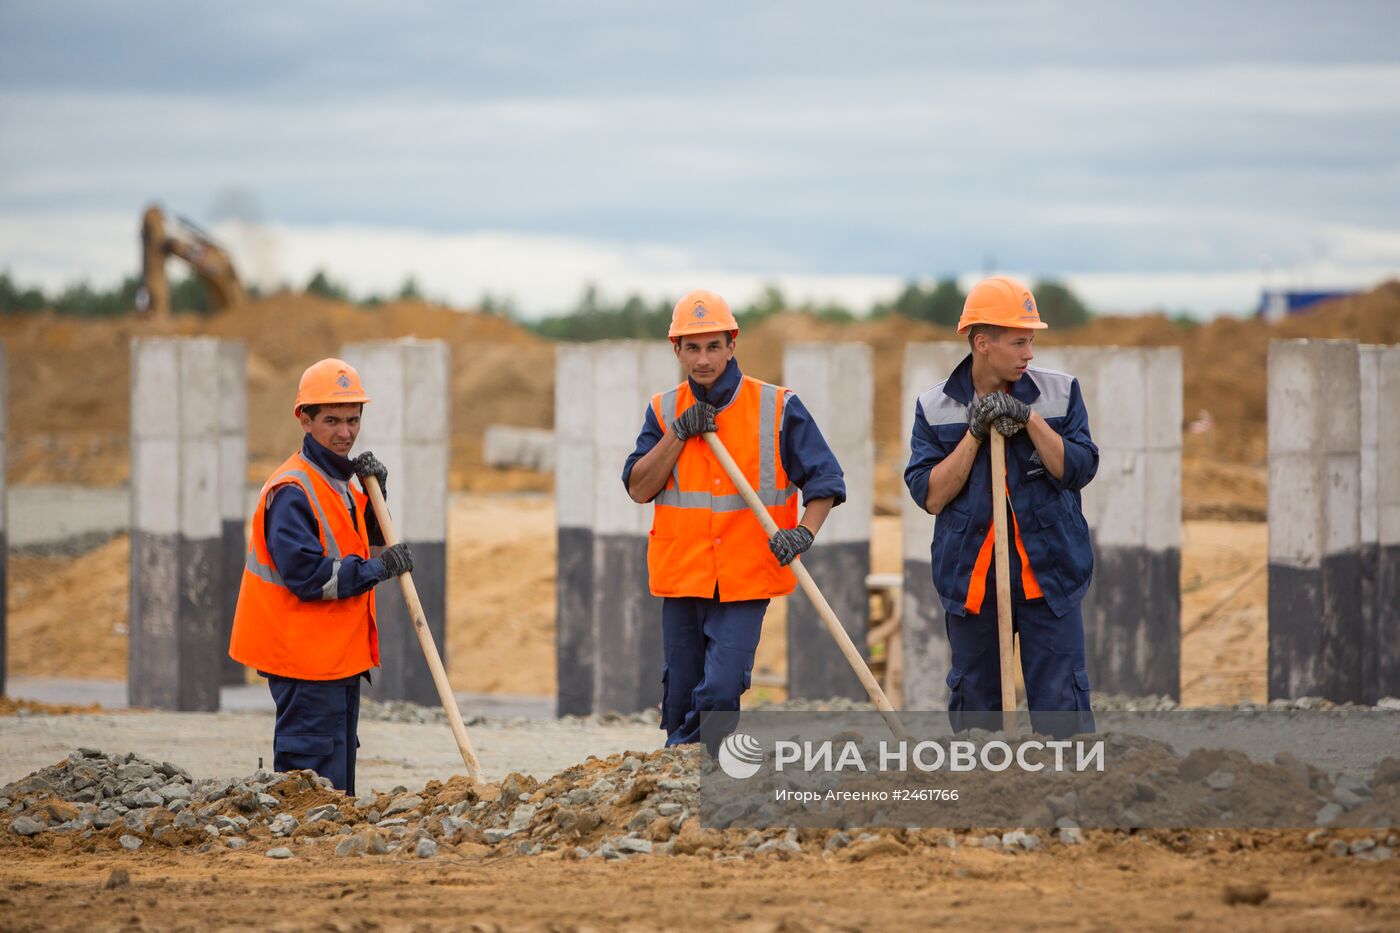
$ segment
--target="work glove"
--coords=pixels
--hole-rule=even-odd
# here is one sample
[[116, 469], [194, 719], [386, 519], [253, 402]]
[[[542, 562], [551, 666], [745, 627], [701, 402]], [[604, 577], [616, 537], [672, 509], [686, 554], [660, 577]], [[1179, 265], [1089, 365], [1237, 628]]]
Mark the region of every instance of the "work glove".
[[993, 427], [1004, 436], [1012, 436], [1023, 429], [1030, 414], [1030, 408], [1023, 402], [1008, 393], [994, 392], [980, 398], [974, 405], [970, 420], [974, 436], [981, 440], [986, 440], [989, 429]]
[[362, 482], [369, 476], [375, 476], [382, 492], [387, 493], [387, 467], [371, 453], [367, 451], [351, 459], [352, 465], [357, 476], [359, 476]]
[[804, 526], [799, 524], [795, 528], [778, 530], [769, 540], [768, 544], [771, 551], [777, 559], [780, 566], [787, 566], [800, 554], [810, 548], [814, 539], [812, 532]]
[[411, 551], [406, 543], [401, 542], [384, 549], [378, 556], [384, 567], [385, 573], [381, 579], [386, 580], [413, 570], [413, 559]]
[[677, 417], [670, 425], [670, 429], [679, 441], [684, 442], [703, 433], [717, 431], [715, 419], [717, 412], [714, 406], [706, 402], [697, 401]]

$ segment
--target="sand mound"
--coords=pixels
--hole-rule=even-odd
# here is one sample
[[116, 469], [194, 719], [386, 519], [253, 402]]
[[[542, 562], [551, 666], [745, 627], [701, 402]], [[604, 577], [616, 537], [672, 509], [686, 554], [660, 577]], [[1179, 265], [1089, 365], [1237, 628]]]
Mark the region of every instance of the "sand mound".
[[[452, 479], [457, 488], [496, 488], [491, 472], [479, 470], [481, 435], [492, 422], [546, 428], [552, 423], [553, 347], [505, 319], [419, 302], [397, 302], [370, 309], [288, 292], [206, 317], [182, 315], [161, 323], [129, 317], [83, 320], [48, 314], [0, 317], [0, 339], [5, 340], [10, 371], [9, 479], [14, 483], [70, 483], [105, 486], [124, 484], [129, 475], [129, 341], [132, 337], [209, 335], [245, 341], [248, 345], [250, 482], [258, 483], [300, 443], [300, 430], [287, 412], [302, 370], [316, 359], [337, 354], [347, 342], [408, 337], [445, 340], [452, 351]], [[542, 489], [546, 483], [536, 477], [528, 485]], [[512, 488], [522, 485], [517, 476], [504, 484]]]

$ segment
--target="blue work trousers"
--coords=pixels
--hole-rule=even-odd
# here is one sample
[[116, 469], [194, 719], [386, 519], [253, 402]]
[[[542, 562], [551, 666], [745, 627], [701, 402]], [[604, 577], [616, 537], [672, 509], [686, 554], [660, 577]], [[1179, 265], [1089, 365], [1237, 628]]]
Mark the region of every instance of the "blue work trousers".
[[280, 772], [307, 769], [329, 779], [334, 787], [352, 796], [355, 792], [355, 767], [358, 743], [357, 730], [360, 699], [360, 677], [331, 681], [310, 681], [268, 676], [269, 687], [276, 706], [276, 720], [274, 738], [274, 769]]
[[720, 743], [737, 725], [740, 697], [749, 687], [764, 616], [769, 600], [722, 602], [717, 598], [664, 598], [662, 610], [664, 663], [661, 726], [667, 733], [667, 746], [703, 741], [714, 755]]
[[[1015, 586], [1013, 590], [1012, 608], [1013, 630], [1019, 634], [1022, 671], [1033, 728], [1040, 733], [1059, 737], [1094, 730], [1089, 680], [1086, 672], [1083, 621], [1078, 605], [1061, 617], [1056, 617], [1042, 598], [1026, 600]], [[949, 717], [954, 732], [969, 728], [1001, 729], [1000, 716], [977, 716], [980, 711], [1001, 711], [1000, 660], [994, 574], [989, 573], [986, 594], [979, 613], [960, 616], [945, 613], [946, 628], [953, 660], [946, 681], [950, 690]]]

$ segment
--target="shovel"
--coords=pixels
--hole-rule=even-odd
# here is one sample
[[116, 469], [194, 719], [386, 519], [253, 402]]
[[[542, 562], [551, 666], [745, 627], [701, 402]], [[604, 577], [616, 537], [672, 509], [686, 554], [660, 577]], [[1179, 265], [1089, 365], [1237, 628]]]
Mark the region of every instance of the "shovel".
[[1003, 731], [1014, 736], [1016, 729], [1016, 699], [1013, 664], [1013, 642], [1008, 542], [1006, 524], [1007, 497], [1004, 435], [993, 426], [990, 431], [995, 567]]
[[[473, 750], [438, 652], [410, 572], [404, 572], [398, 577], [414, 628], [436, 687], [453, 735], [469, 775], [475, 781], [481, 781], [481, 769]], [[365, 476], [362, 481], [373, 507], [387, 547], [399, 542], [377, 478], [373, 476]]]
[[[905, 741], [909, 736], [881, 688], [834, 612], [801, 562], [799, 557], [789, 565], [803, 590], [817, 611], [827, 630], [858, 677], [874, 705], [878, 708], [894, 736]], [[716, 433], [707, 432], [702, 435], [733, 484], [770, 538], [779, 530], [774, 520]]]

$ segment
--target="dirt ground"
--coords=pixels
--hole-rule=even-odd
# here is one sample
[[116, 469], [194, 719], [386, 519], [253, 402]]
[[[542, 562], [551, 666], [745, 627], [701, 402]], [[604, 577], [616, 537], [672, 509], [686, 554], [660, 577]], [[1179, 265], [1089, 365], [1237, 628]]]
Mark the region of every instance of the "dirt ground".
[[[546, 695], [554, 693], [555, 532], [553, 498], [539, 494], [462, 494], [453, 497], [449, 518], [448, 667], [454, 687], [462, 691]], [[1183, 527], [1182, 701], [1191, 706], [1266, 699], [1267, 535], [1263, 522], [1187, 521]], [[10, 671], [13, 676], [126, 678], [128, 542], [123, 535], [81, 558], [12, 556], [9, 591]], [[759, 679], [781, 679], [785, 672], [785, 605], [778, 599], [768, 614], [756, 666]], [[901, 571], [898, 517], [876, 516], [871, 560], [876, 573]], [[749, 700], [783, 699], [781, 687], [756, 686]]]
[[[1240, 930], [1394, 929], [1400, 925], [1400, 861], [1370, 863], [1332, 857], [1305, 846], [1301, 833], [1201, 832], [1110, 837], [1088, 832], [1085, 845], [1015, 856], [978, 849], [917, 848], [912, 855], [875, 857], [859, 862], [836, 857], [764, 858], [722, 863], [695, 856], [580, 862], [550, 856], [481, 858], [449, 849], [428, 863], [395, 856], [339, 860], [319, 845], [302, 847], [290, 862], [273, 862], [258, 852], [221, 850], [203, 856], [145, 850], [131, 855], [35, 854], [0, 861], [0, 930], [231, 928], [362, 930], [378, 929], [573, 930], [731, 929], [761, 931], [1031, 927], [1087, 929], [1174, 929], [1183, 925]], [[103, 887], [115, 867], [129, 871], [129, 885]]]

